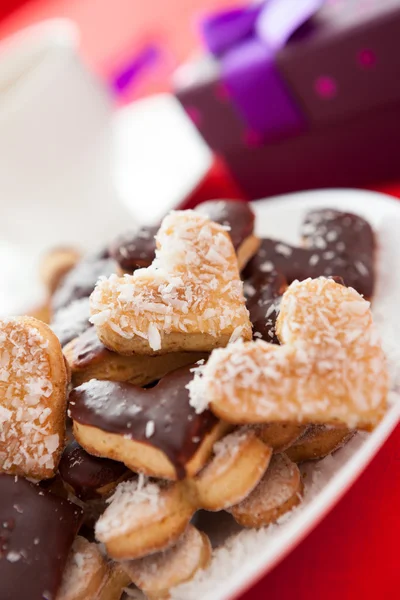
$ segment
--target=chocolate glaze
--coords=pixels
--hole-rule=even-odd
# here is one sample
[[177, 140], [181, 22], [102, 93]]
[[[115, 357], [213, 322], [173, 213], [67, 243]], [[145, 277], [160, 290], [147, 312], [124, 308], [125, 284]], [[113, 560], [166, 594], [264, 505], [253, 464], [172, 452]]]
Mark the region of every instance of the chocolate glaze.
[[100, 276], [108, 276], [116, 272], [117, 268], [116, 262], [112, 259], [104, 256], [104, 251], [101, 255], [89, 256], [78, 262], [76, 266], [66, 274], [52, 298], [52, 308], [54, 312], [68, 305], [75, 300], [90, 296]]
[[46, 598], [55, 600], [69, 552], [81, 522], [83, 512], [77, 506], [21, 478], [0, 474], [0, 600], [42, 600]]
[[283, 275], [275, 271], [267, 274], [262, 273], [260, 277], [254, 277], [249, 279], [245, 282], [244, 289], [247, 307], [249, 311], [251, 320], [253, 327], [253, 337], [256, 339], [262, 339], [271, 343], [279, 344], [275, 329], [276, 321], [279, 311], [281, 297], [287, 286], [286, 281]]
[[241, 201], [229, 200], [215, 200], [205, 202], [197, 206], [195, 210], [200, 213], [206, 215], [213, 221], [225, 226], [231, 227], [229, 233], [236, 252], [243, 242], [253, 233], [255, 216], [249, 203]]
[[[261, 272], [260, 277], [256, 277], [248, 280], [244, 283], [244, 291], [246, 299], [246, 304], [250, 314], [250, 319], [253, 326], [253, 338], [258, 339], [262, 339], [270, 343], [280, 344], [279, 340], [276, 334], [276, 322], [279, 312], [282, 295], [287, 287], [286, 281], [282, 274], [273, 271], [267, 274]], [[344, 285], [343, 279], [337, 275], [330, 278], [340, 285]]]
[[332, 279], [336, 283], [340, 285], [345, 286], [345, 284], [343, 278], [339, 276], [331, 276], [327, 278], [330, 279]]
[[102, 343], [99, 339], [95, 327], [92, 326], [77, 338], [74, 349], [73, 361], [76, 368], [83, 368], [91, 364], [97, 363], [104, 359], [110, 352]]
[[[336, 275], [341, 277], [346, 285], [354, 288], [360, 293], [367, 297], [372, 297], [374, 282], [374, 270], [373, 265], [374, 253], [373, 234], [369, 225], [360, 217], [335, 211], [327, 210], [308, 213], [305, 219], [303, 227], [303, 234], [308, 236], [306, 240], [310, 247], [306, 248], [295, 247], [272, 239], [264, 239], [257, 254], [251, 259], [244, 272], [245, 279], [259, 277], [261, 273], [269, 273], [276, 271], [282, 274], [289, 284], [296, 279], [303, 280], [309, 277], [329, 276]], [[353, 236], [361, 239], [354, 244]], [[314, 234], [317, 226], [319, 235]]]
[[366, 220], [359, 216], [351, 213], [346, 213], [331, 209], [311, 210], [306, 214], [301, 227], [301, 236], [306, 247], [330, 250], [342, 251], [341, 241], [345, 244], [345, 250], [348, 255], [353, 255], [373, 257], [375, 246], [374, 234], [370, 225]]
[[72, 441], [67, 446], [64, 451], [59, 464], [59, 473], [63, 481], [74, 490], [75, 495], [82, 500], [89, 500], [103, 497], [98, 491], [98, 489], [110, 484], [117, 483], [128, 471], [125, 465], [119, 462], [103, 458], [93, 456], [86, 452], [76, 441]]
[[60, 310], [55, 313], [50, 326], [53, 331], [57, 336], [62, 347], [72, 340], [79, 336], [91, 326], [89, 319], [90, 315], [89, 298], [82, 298], [75, 301], [68, 306]]
[[332, 251], [341, 256], [343, 262], [348, 263], [343, 273], [338, 269], [334, 270], [334, 274], [342, 276], [346, 285], [354, 288], [368, 298], [372, 297], [374, 286], [375, 237], [372, 228], [368, 222], [360, 216], [329, 209], [309, 211], [306, 215], [301, 230], [301, 234], [306, 247], [313, 249], [317, 248], [320, 252]]
[[[104, 431], [125, 436], [133, 440], [153, 446], [164, 452], [175, 468], [178, 478], [184, 478], [186, 474], [185, 465], [197, 451], [205, 436], [218, 421], [209, 410], [197, 415], [189, 403], [189, 392], [186, 386], [193, 377], [189, 367], [184, 367], [167, 375], [154, 387], [145, 389], [125, 383], [91, 380], [74, 389], [70, 395], [70, 408], [72, 419], [81, 424], [96, 427]], [[154, 432], [146, 438], [146, 427], [150, 421], [154, 423]]]
[[129, 232], [127, 232], [118, 237], [111, 245], [109, 251], [111, 256], [120, 266], [124, 271], [131, 272], [139, 268], [144, 268], [149, 266], [154, 259], [156, 247], [155, 236], [161, 224], [153, 226], [143, 226]]

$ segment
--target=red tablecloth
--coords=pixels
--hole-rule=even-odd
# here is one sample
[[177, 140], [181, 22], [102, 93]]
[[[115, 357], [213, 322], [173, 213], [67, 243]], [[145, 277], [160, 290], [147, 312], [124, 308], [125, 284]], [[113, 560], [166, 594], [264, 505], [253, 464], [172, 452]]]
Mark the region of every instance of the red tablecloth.
[[[315, 530], [271, 573], [243, 596], [242, 600], [258, 599], [279, 600], [393, 600], [400, 597], [400, 570], [397, 553], [397, 541], [400, 537], [400, 430], [398, 427], [376, 458], [346, 496]], [[118, 62], [148, 41], [159, 41], [169, 49], [166, 58], [156, 75], [145, 79], [141, 89], [135, 89], [136, 94], [165, 88], [165, 76], [176, 63], [188, 57], [198, 43], [194, 30], [194, 15], [215, 6], [232, 5], [232, 0], [32, 0], [0, 23], [0, 38], [25, 25], [49, 16], [67, 16], [77, 21], [82, 31], [82, 50], [89, 63], [99, 73], [108, 73]], [[194, 197], [206, 197], [217, 190], [230, 195], [235, 191], [231, 183], [224, 184], [220, 169], [214, 168], [209, 179], [194, 193]], [[381, 187], [390, 193], [400, 196], [400, 184], [388, 184]]]

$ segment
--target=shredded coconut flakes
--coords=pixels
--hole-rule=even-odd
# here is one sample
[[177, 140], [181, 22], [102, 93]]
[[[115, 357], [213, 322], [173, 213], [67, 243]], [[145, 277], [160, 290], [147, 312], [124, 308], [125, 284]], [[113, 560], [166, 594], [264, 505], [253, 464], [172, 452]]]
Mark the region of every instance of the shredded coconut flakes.
[[[49, 400], [53, 392], [48, 352], [48, 343], [35, 328], [26, 326], [13, 319], [2, 320], [0, 359], [0, 372], [0, 390], [3, 401], [0, 410], [0, 463], [2, 471], [11, 472], [16, 468], [24, 472], [30, 472], [39, 466], [51, 470], [54, 466], [54, 455], [60, 445], [59, 435], [54, 432], [53, 409]], [[8, 376], [3, 376], [6, 369]]]
[[[320, 461], [302, 465], [301, 470], [304, 479], [305, 491], [302, 504], [280, 518], [277, 523], [258, 530], [244, 529], [236, 533], [230, 533], [234, 528], [228, 524], [221, 532], [223, 543], [214, 548], [212, 562], [207, 569], [196, 574], [192, 580], [171, 590], [171, 600], [206, 600], [225, 591], [226, 583], [239, 574], [241, 570], [249, 567], [258, 559], [264, 563], [274, 558], [277, 546], [289, 528], [293, 532], [304, 519], [303, 515], [313, 515], [316, 498], [326, 485], [332, 485], [332, 491], [337, 488], [335, 480], [344, 465], [353, 459], [369, 437], [367, 433], [358, 433], [340, 450]], [[387, 359], [391, 378], [389, 400], [389, 405], [400, 402], [400, 322], [397, 317], [400, 292], [400, 280], [392, 275], [400, 270], [400, 254], [398, 250], [398, 237], [397, 233], [400, 229], [400, 218], [395, 223], [391, 220], [381, 224], [379, 232], [379, 249], [377, 270], [378, 281], [373, 304], [374, 321], [381, 336]]]
[[206, 217], [194, 211], [176, 211], [170, 213], [164, 220], [156, 237], [158, 248], [155, 259], [150, 267], [136, 270], [133, 275], [115, 276], [100, 279], [91, 297], [91, 322], [100, 327], [106, 324], [122, 337], [129, 339], [135, 336], [148, 340], [150, 347], [155, 351], [161, 350], [163, 334], [197, 332], [206, 333], [216, 337], [222, 334], [232, 335], [234, 339], [243, 333], [250, 335], [250, 327], [243, 292], [243, 285], [239, 277], [236, 256], [230, 239], [221, 226], [212, 222]]
[[109, 539], [123, 534], [127, 532], [131, 526], [132, 522], [140, 521], [145, 517], [157, 513], [160, 507], [161, 501], [159, 495], [160, 489], [157, 484], [148, 482], [143, 476], [139, 476], [138, 481], [131, 481], [120, 483], [117, 487], [112, 497], [107, 500], [109, 505], [96, 524], [95, 531], [96, 537], [99, 541], [104, 542]]

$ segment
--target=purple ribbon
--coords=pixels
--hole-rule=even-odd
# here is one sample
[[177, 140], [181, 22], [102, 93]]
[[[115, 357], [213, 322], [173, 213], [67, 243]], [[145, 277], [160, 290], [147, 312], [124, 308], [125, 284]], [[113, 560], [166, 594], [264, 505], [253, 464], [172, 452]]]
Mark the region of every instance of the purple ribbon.
[[110, 83], [116, 94], [120, 95], [135, 82], [139, 79], [143, 71], [147, 70], [155, 64], [159, 59], [161, 54], [159, 48], [153, 44], [149, 44], [144, 47], [137, 53], [129, 59], [127, 63], [122, 67], [115, 74], [110, 77]]
[[264, 138], [276, 137], [289, 131], [297, 131], [305, 127], [305, 118], [300, 108], [292, 97], [276, 65], [275, 58], [277, 52], [284, 47], [293, 33], [310, 18], [323, 4], [325, 0], [265, 0], [260, 3], [216, 13], [204, 19], [201, 24], [202, 35], [209, 51], [219, 58], [222, 71], [222, 79], [229, 94], [250, 130]]

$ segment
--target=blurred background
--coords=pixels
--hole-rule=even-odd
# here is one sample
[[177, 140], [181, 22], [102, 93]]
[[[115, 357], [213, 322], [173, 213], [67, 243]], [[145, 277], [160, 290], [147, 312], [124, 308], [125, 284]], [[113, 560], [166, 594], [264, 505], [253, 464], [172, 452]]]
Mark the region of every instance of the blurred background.
[[[117, 146], [116, 180], [119, 195], [130, 203], [139, 220], [153, 220], [173, 205], [188, 205], [219, 196], [255, 198], [316, 187], [365, 187], [398, 193], [399, 168], [397, 154], [399, 135], [400, 97], [398, 37], [400, 28], [399, 0], [298, 0], [251, 3], [229, 0], [44, 0], [3, 0], [0, 7], [0, 36], [1, 40], [29, 25], [51, 18], [69, 18], [79, 27], [79, 55], [110, 97], [113, 107], [129, 107], [113, 125]], [[126, 162], [128, 156], [141, 162], [132, 170]], [[157, 181], [149, 181], [148, 172], [158, 171]], [[74, 85], [64, 77], [65, 94]], [[133, 195], [144, 200], [134, 206]]]
[[[206, 199], [229, 198], [249, 200], [315, 188], [348, 187], [372, 189], [400, 197], [400, 0], [272, 0], [261, 2], [222, 0], [0, 0], [0, 184], [2, 212], [0, 227], [0, 271], [7, 284], [0, 295], [0, 313], [18, 312], [28, 296], [31, 305], [40, 300], [36, 271], [38, 256], [51, 245], [71, 242], [89, 250], [131, 223], [156, 222], [172, 207], [191, 207]], [[397, 573], [391, 548], [396, 518], [388, 527], [386, 512], [400, 487], [393, 478], [380, 484], [389, 486], [385, 503], [372, 490], [396, 454], [393, 437], [376, 462], [317, 530], [246, 598], [292, 598], [294, 581], [297, 598], [393, 598]], [[377, 524], [367, 524], [374, 547], [363, 544], [368, 517], [377, 514]], [[335, 532], [347, 528], [347, 549], [341, 548]], [[354, 504], [361, 509], [354, 517]]]
[[314, 188], [355, 187], [400, 194], [400, 170], [398, 154], [400, 139], [400, 54], [397, 47], [400, 33], [400, 0], [266, 0], [255, 2], [220, 0], [3, 0], [0, 4], [0, 179], [2, 197], [8, 199], [7, 210], [0, 224], [0, 264], [10, 277], [9, 300], [2, 299], [4, 313], [22, 297], [21, 282], [12, 278], [18, 260], [32, 275], [29, 285], [34, 299], [39, 294], [33, 279], [38, 255], [53, 244], [73, 243], [90, 250], [131, 223], [156, 222], [172, 207], [191, 207], [204, 200], [222, 197], [249, 200]]

